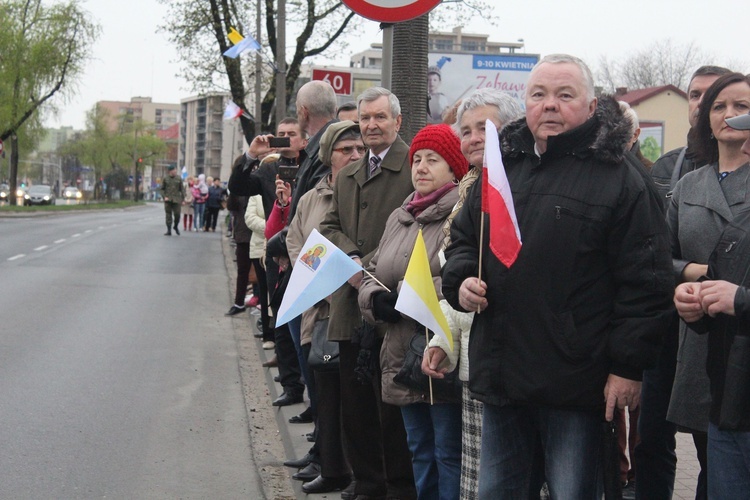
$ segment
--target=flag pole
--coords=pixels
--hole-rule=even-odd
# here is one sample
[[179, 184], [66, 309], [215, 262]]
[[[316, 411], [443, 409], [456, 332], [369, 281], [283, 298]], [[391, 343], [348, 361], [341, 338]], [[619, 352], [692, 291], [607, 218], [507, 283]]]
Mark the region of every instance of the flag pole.
[[[481, 283], [482, 279], [482, 256], [484, 248], [484, 200], [482, 200], [482, 207], [481, 214], [479, 218], [479, 271], [477, 274], [477, 278]], [[482, 158], [482, 164], [486, 166], [487, 162], [485, 157], [487, 153], [486, 150]], [[487, 175], [487, 169], [483, 169], [482, 176]], [[477, 315], [482, 312], [477, 304]], [[485, 195], [484, 189], [481, 190], [481, 196]], [[482, 179], [482, 183], [488, 182], [487, 179]], [[481, 185], [484, 188], [484, 184]]]
[[[430, 399], [430, 405], [433, 405], [434, 403], [433, 395], [432, 378], [431, 376], [428, 376], [429, 383]], [[425, 330], [426, 350], [429, 346], [429, 338], [428, 329], [425, 325]]]
[[391, 292], [391, 290], [381, 282], [372, 274], [365, 269], [363, 267], [363, 271], [378, 284], [382, 287], [388, 292]]

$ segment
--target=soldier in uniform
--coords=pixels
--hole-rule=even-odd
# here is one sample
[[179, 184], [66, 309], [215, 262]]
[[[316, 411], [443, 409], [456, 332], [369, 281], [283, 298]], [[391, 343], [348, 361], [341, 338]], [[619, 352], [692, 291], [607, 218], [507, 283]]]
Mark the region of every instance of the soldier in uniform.
[[177, 175], [176, 166], [172, 165], [168, 167], [168, 174], [163, 180], [160, 190], [164, 202], [167, 231], [164, 235], [171, 236], [171, 229], [173, 227], [177, 235], [181, 235], [178, 228], [180, 219], [181, 205], [185, 194], [183, 182]]

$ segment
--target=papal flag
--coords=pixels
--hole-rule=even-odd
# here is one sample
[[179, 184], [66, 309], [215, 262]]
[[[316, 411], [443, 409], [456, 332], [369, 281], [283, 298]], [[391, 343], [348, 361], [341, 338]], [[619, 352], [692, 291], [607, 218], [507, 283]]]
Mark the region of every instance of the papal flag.
[[260, 45], [256, 40], [249, 36], [248, 37], [244, 37], [233, 28], [230, 28], [229, 34], [227, 35], [229, 39], [233, 44], [233, 46], [226, 50], [223, 54], [225, 57], [236, 58], [242, 53], [249, 50], [255, 51], [260, 50]]
[[453, 338], [445, 317], [440, 307], [431, 272], [425, 244], [420, 228], [396, 303], [395, 309], [418, 322], [442, 337], [446, 340], [448, 346], [453, 350]]
[[278, 311], [277, 327], [285, 324], [335, 291], [356, 273], [362, 271], [362, 267], [314, 229], [306, 241], [293, 267], [289, 282]]

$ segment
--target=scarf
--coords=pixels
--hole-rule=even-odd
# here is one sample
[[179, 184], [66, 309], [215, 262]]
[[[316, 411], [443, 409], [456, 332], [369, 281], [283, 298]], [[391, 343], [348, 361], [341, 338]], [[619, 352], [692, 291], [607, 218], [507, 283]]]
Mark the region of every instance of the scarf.
[[447, 193], [456, 188], [458, 186], [452, 182], [448, 182], [447, 184], [424, 196], [417, 192], [415, 194], [412, 200], [405, 206], [406, 210], [416, 218], [426, 209], [434, 204]]

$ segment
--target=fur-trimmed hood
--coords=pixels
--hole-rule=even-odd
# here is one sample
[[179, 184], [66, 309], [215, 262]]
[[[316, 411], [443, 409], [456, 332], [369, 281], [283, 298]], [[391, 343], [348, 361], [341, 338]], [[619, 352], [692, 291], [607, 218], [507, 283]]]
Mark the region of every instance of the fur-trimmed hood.
[[[566, 154], [573, 154], [579, 156], [591, 156], [598, 161], [609, 163], [618, 163], [624, 160], [626, 143], [630, 138], [630, 124], [623, 114], [616, 100], [611, 96], [604, 96], [598, 98], [597, 106], [594, 116], [582, 125], [557, 136], [550, 137], [545, 155], [562, 156]], [[504, 156], [512, 157], [524, 154], [533, 154], [534, 148], [534, 140], [524, 117], [505, 126], [499, 134], [502, 152]]]

